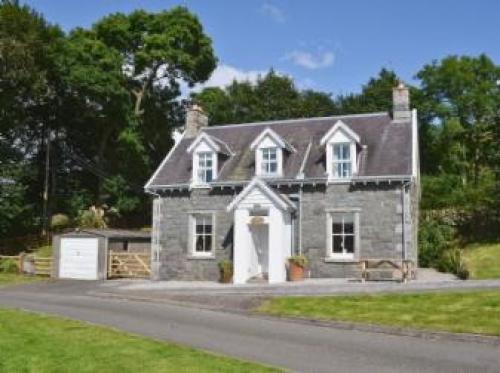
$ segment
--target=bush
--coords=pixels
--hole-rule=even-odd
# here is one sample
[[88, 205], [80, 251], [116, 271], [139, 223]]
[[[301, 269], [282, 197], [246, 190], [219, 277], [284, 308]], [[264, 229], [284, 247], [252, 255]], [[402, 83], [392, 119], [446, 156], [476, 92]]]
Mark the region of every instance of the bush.
[[68, 216], [64, 214], [56, 214], [52, 216], [51, 221], [51, 227], [53, 231], [59, 232], [63, 230], [64, 229], [69, 227], [71, 222]]
[[223, 260], [219, 262], [218, 261], [218, 265], [220, 273], [221, 278], [221, 282], [226, 283], [230, 282], [233, 276], [233, 265], [232, 261], [228, 260]]
[[288, 258], [289, 262], [294, 264], [298, 266], [303, 268], [307, 266], [308, 264], [308, 258], [303, 255], [295, 255]]
[[438, 268], [441, 259], [444, 253], [452, 247], [455, 234], [455, 230], [452, 226], [444, 224], [434, 219], [420, 221], [419, 234], [419, 265], [422, 267], [431, 267]]
[[455, 274], [459, 278], [464, 280], [469, 277], [469, 271], [467, 268], [465, 263], [462, 258], [462, 254], [461, 250], [457, 249], [452, 249], [444, 252], [441, 257], [438, 263], [437, 269], [442, 272], [447, 272]]
[[78, 227], [83, 228], [93, 228], [102, 229], [107, 228], [107, 224], [104, 215], [104, 211], [102, 208], [98, 208], [92, 205], [88, 210], [81, 211], [77, 217], [77, 221]]
[[0, 260], [0, 273], [18, 273], [19, 269], [16, 261], [12, 259], [3, 259], [5, 260]]

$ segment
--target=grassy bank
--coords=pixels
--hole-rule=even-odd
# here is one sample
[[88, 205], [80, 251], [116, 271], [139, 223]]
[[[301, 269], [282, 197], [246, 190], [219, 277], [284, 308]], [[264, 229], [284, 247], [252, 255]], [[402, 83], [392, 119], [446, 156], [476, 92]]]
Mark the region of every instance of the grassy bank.
[[323, 297], [280, 297], [271, 299], [259, 307], [257, 311], [273, 315], [299, 317], [311, 319], [341, 321], [423, 329], [455, 332], [462, 333], [475, 333], [500, 336], [500, 291], [476, 291], [469, 292], [428, 293], [420, 294], [399, 294]]
[[44, 278], [32, 276], [27, 276], [18, 274], [8, 273], [1, 273], [0, 271], [0, 287], [10, 285], [20, 284], [25, 283], [43, 280]]
[[500, 279], [500, 243], [494, 244], [474, 244], [467, 247], [464, 251], [464, 258], [471, 275], [472, 279]]
[[93, 326], [85, 323], [59, 318], [0, 308], [0, 372], [174, 372], [264, 372], [278, 371], [260, 365], [215, 355], [190, 348], [148, 339], [102, 327]]

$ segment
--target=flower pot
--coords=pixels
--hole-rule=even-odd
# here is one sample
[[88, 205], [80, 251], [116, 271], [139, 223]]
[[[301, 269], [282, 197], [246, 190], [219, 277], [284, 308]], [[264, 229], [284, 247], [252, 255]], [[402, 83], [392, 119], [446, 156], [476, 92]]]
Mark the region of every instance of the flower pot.
[[232, 282], [233, 274], [231, 273], [221, 273], [220, 276], [220, 282], [223, 283], [230, 283]]
[[304, 278], [304, 267], [301, 266], [293, 262], [289, 262], [289, 280], [292, 281], [302, 281]]

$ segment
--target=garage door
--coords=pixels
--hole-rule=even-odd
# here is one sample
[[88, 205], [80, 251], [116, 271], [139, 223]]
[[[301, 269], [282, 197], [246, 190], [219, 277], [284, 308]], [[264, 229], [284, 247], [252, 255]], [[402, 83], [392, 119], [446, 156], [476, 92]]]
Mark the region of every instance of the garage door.
[[79, 279], [96, 280], [98, 277], [98, 238], [61, 238], [60, 251], [60, 264], [59, 277], [64, 278]]

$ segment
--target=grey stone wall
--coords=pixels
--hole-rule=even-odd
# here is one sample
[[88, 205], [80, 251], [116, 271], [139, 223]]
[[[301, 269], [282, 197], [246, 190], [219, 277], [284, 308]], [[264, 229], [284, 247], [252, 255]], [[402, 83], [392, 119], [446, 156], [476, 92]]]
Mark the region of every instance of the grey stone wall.
[[[401, 262], [403, 253], [403, 222], [402, 185], [398, 183], [382, 183], [363, 185], [332, 184], [328, 186], [304, 187], [302, 197], [302, 251], [310, 260], [309, 273], [310, 277], [359, 277], [359, 265], [354, 262], [332, 262], [326, 260], [327, 229], [326, 220], [328, 208], [352, 208], [359, 209], [359, 250], [356, 254], [356, 260], [365, 259], [390, 259]], [[161, 203], [161, 215], [158, 222], [160, 247], [159, 262], [153, 265], [154, 271], [153, 278], [169, 280], [205, 280], [216, 281], [219, 277], [217, 264], [221, 259], [232, 259], [233, 213], [226, 213], [226, 207], [241, 189], [233, 191], [228, 188], [223, 191], [211, 191], [207, 189], [171, 193], [162, 197], [157, 203]], [[215, 231], [215, 257], [208, 259], [190, 258], [189, 237], [189, 215], [194, 212], [214, 212], [216, 216]], [[406, 245], [407, 255], [416, 258], [415, 217], [414, 197], [410, 188], [405, 198], [410, 203], [406, 203]], [[297, 211], [294, 225], [298, 250], [299, 211]], [[299, 189], [292, 188], [278, 190], [282, 193], [296, 194]]]
[[403, 214], [401, 184], [395, 183], [390, 185], [383, 183], [378, 185], [374, 184], [360, 185], [333, 184], [328, 186], [304, 187], [302, 211], [303, 252], [310, 260], [310, 277], [359, 277], [359, 267], [356, 263], [342, 262], [331, 262], [326, 260], [327, 245], [326, 238], [327, 231], [326, 222], [327, 210], [334, 208], [359, 209], [359, 251], [355, 254], [356, 260], [369, 259], [388, 259], [402, 261], [403, 238], [402, 231], [403, 227], [402, 220]]
[[[234, 193], [227, 189], [223, 192], [204, 189], [196, 189], [190, 192], [181, 193], [177, 192], [161, 198], [161, 217], [157, 227], [160, 227], [159, 242], [160, 247], [159, 264], [152, 267], [158, 272], [153, 274], [153, 278], [168, 280], [203, 280], [216, 281], [220, 278], [217, 263], [222, 260], [232, 258], [232, 239], [233, 213], [226, 213], [226, 207], [234, 197]], [[215, 216], [215, 256], [211, 258], [195, 258], [191, 256], [189, 233], [189, 216], [195, 212], [213, 212]]]

